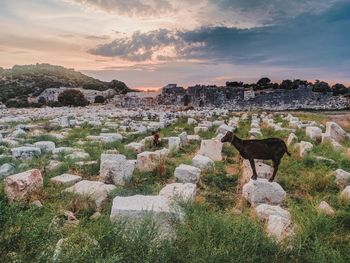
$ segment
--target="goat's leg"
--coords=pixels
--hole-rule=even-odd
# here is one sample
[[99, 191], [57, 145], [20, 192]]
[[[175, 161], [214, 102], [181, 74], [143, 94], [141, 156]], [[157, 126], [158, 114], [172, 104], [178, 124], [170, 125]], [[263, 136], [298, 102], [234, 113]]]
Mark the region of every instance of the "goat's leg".
[[278, 170], [279, 164], [280, 164], [280, 160], [275, 160], [273, 161], [274, 167], [274, 169], [273, 174], [269, 180], [269, 182], [273, 182], [275, 177]]
[[256, 171], [254, 159], [249, 159], [250, 164], [253, 172], [253, 174], [251, 178], [254, 180], [258, 179], [257, 178], [257, 173]]

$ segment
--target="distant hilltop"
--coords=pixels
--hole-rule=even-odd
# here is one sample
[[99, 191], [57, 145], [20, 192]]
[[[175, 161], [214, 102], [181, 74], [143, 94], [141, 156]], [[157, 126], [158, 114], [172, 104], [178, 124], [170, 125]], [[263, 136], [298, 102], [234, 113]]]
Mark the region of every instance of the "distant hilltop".
[[[30, 106], [30, 103], [42, 94], [45, 94], [44, 91], [49, 89], [51, 93], [56, 89], [65, 89], [69, 88], [78, 89], [84, 91], [92, 96], [94, 93], [98, 94], [122, 94], [132, 91], [124, 82], [117, 80], [113, 80], [109, 82], [102, 81], [85, 75], [72, 69], [68, 69], [61, 66], [46, 64], [36, 64], [34, 65], [16, 65], [9, 69], [0, 68], [0, 102], [1, 102], [8, 106], [23, 107]], [[49, 94], [50, 92], [45, 93]]]

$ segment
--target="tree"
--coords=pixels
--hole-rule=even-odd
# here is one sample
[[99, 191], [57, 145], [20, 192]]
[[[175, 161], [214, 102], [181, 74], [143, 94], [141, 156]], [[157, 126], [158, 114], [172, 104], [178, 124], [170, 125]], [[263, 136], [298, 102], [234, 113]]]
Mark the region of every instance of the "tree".
[[257, 83], [256, 84], [261, 87], [265, 87], [269, 85], [271, 82], [272, 81], [268, 78], [266, 77], [262, 77], [264, 78], [259, 79]]
[[94, 99], [94, 103], [104, 103], [105, 102], [105, 98], [101, 95], [97, 95]]
[[84, 96], [84, 95], [81, 91], [73, 89], [68, 89], [59, 94], [58, 99], [59, 103], [64, 106], [87, 106], [89, 103]]
[[108, 88], [113, 89], [122, 94], [125, 94], [131, 90], [126, 86], [126, 84], [125, 83], [117, 80], [113, 80], [108, 84]]
[[339, 95], [343, 95], [349, 92], [348, 91], [348, 90], [345, 85], [337, 83], [338, 84], [335, 84], [333, 85], [331, 90], [332, 90], [334, 96]]
[[292, 89], [293, 85], [293, 82], [290, 80], [283, 80], [281, 84], [280, 85], [280, 89], [285, 89], [287, 90]]
[[313, 86], [312, 91], [317, 92], [321, 92], [325, 93], [330, 91], [330, 87], [328, 83], [323, 81], [316, 80]]
[[243, 87], [243, 82], [231, 81], [233, 82], [226, 82], [226, 86], [229, 87]]

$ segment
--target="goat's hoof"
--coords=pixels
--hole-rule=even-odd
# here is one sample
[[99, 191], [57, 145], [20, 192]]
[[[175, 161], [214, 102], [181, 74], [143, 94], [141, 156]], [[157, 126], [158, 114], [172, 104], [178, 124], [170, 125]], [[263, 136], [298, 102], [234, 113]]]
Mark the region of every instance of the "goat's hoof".
[[258, 177], [254, 176], [250, 178], [253, 180], [257, 180], [257, 178]]

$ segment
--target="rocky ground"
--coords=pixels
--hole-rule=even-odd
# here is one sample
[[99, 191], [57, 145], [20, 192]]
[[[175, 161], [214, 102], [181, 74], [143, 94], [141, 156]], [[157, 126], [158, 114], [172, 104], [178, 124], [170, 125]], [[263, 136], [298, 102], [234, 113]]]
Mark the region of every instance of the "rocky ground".
[[[165, 110], [128, 110], [105, 106], [92, 106], [84, 108], [3, 109], [0, 114], [0, 249], [4, 262], [255, 262], [349, 262], [350, 230], [350, 143], [349, 126], [334, 115], [297, 112], [289, 113], [271, 113], [261, 112], [241, 113], [210, 109], [176, 112]], [[268, 182], [273, 170], [269, 161], [255, 160], [258, 174], [258, 180], [251, 180], [252, 172], [249, 162], [243, 160], [233, 146], [219, 141], [228, 130], [243, 138], [259, 138], [276, 137], [284, 139], [292, 155], [283, 157], [275, 182]], [[158, 146], [152, 146], [151, 131], [159, 131], [161, 140]]]

